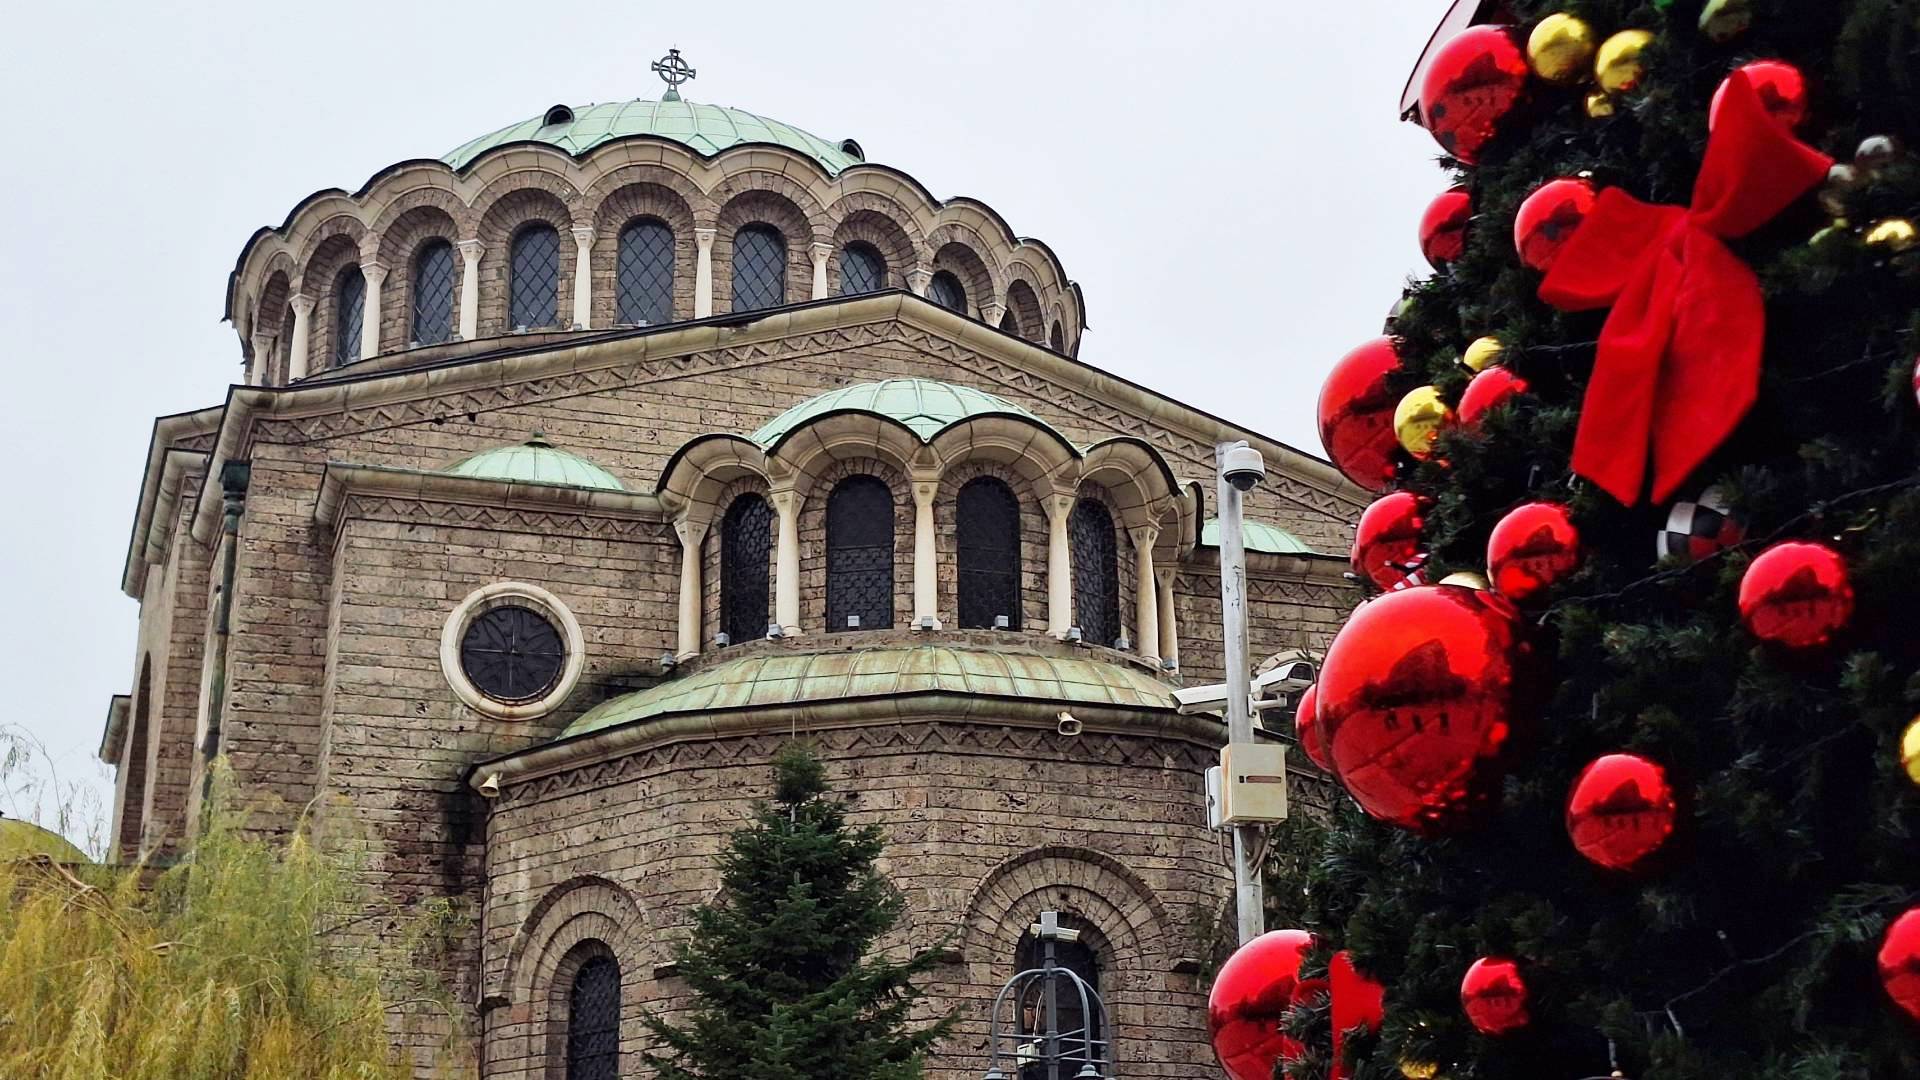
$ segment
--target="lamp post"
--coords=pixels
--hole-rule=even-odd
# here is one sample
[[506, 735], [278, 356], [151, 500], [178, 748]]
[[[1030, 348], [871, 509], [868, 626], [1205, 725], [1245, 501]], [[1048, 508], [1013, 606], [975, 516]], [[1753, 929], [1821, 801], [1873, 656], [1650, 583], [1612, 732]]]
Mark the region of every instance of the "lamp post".
[[[1111, 1080], [1103, 1069], [1110, 1065], [1106, 1039], [1095, 1036], [1106, 1031], [1106, 1012], [1097, 991], [1075, 972], [1056, 963], [1056, 944], [1077, 941], [1080, 932], [1060, 925], [1058, 912], [1044, 911], [1029, 929], [1042, 948], [1042, 967], [1020, 971], [998, 992], [990, 1016], [989, 1064], [982, 1080]], [[1063, 992], [1077, 997], [1079, 1026], [1063, 1031], [1060, 1026], [1060, 996]], [[1002, 1015], [1010, 1006], [1013, 1020], [1010, 1031], [1002, 1031]], [[1011, 1074], [1003, 1068], [1003, 1063], [1012, 1066]]]
[[[1247, 620], [1243, 496], [1264, 478], [1264, 460], [1245, 440], [1217, 444], [1219, 522], [1224, 659], [1227, 690], [1228, 745], [1251, 745], [1254, 741], [1250, 703], [1251, 689]], [[1236, 824], [1232, 830], [1238, 937], [1242, 945], [1264, 933], [1264, 900], [1260, 869], [1254, 862], [1260, 838], [1257, 824]]]

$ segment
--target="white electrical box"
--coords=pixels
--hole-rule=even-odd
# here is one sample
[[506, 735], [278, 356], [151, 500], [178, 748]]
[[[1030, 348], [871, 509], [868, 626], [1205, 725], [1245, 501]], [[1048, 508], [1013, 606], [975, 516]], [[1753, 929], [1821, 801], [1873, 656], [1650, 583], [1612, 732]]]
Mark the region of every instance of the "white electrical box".
[[1282, 822], [1288, 818], [1286, 767], [1286, 746], [1277, 744], [1231, 744], [1221, 750], [1220, 820], [1224, 825], [1238, 825]]
[[1206, 804], [1209, 828], [1218, 831], [1225, 828], [1222, 818], [1222, 767], [1217, 765], [1209, 767], [1205, 770]]

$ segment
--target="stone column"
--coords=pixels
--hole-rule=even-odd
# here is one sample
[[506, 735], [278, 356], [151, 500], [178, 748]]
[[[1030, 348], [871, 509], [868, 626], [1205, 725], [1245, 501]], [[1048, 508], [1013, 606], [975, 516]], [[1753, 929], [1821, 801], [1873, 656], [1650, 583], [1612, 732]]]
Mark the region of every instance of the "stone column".
[[937, 616], [938, 592], [934, 504], [938, 489], [938, 479], [916, 479], [910, 484], [915, 507], [913, 598], [914, 604], [912, 627], [919, 630], [924, 619], [932, 617], [932, 629], [940, 629], [942, 624]]
[[245, 373], [247, 385], [254, 386], [264, 385], [267, 378], [267, 371], [272, 353], [272, 338], [257, 331], [251, 337], [251, 354]]
[[592, 246], [596, 235], [592, 225], [575, 225], [571, 231], [576, 243], [576, 259], [573, 292], [573, 330], [587, 330], [591, 323], [591, 274]]
[[927, 296], [934, 271], [925, 267], [916, 267], [907, 273], [907, 283], [912, 293], [923, 297]]
[[484, 246], [478, 239], [460, 241], [458, 246], [464, 262], [461, 290], [459, 320], [459, 333], [462, 340], [475, 340], [478, 336], [478, 312], [479, 272]]
[[1143, 525], [1130, 528], [1128, 534], [1136, 552], [1136, 618], [1135, 649], [1142, 658], [1157, 661], [1160, 657], [1159, 635], [1160, 619], [1158, 604], [1158, 589], [1153, 557], [1153, 545], [1157, 540], [1159, 529], [1158, 525]]
[[812, 300], [825, 299], [828, 295], [828, 263], [833, 249], [831, 244], [816, 242], [811, 247], [813, 261]]
[[704, 318], [713, 315], [714, 296], [712, 252], [717, 230], [712, 228], [696, 228], [694, 232], [697, 248], [694, 306], [694, 318]]
[[982, 321], [995, 328], [999, 328], [1002, 320], [1008, 310], [1006, 305], [998, 302], [991, 302], [980, 305]]
[[1073, 623], [1072, 566], [1068, 533], [1068, 522], [1075, 500], [1072, 495], [1052, 495], [1042, 500], [1042, 507], [1048, 518], [1049, 532], [1048, 585], [1048, 634], [1064, 638]]
[[797, 636], [800, 632], [800, 602], [798, 521], [801, 499], [793, 489], [769, 491], [778, 519], [775, 571], [775, 607], [776, 621], [786, 636]]
[[294, 314], [288, 376], [289, 382], [299, 381], [308, 374], [311, 317], [315, 304], [314, 298], [296, 294], [289, 301]]
[[365, 283], [362, 330], [359, 353], [362, 360], [379, 354], [382, 288], [389, 269], [385, 264], [374, 260], [365, 260], [360, 264]]
[[1174, 568], [1156, 568], [1156, 577], [1158, 596], [1160, 639], [1160, 650], [1164, 665], [1177, 671], [1179, 666], [1179, 650], [1177, 620], [1175, 601], [1175, 583], [1177, 572]]
[[706, 520], [683, 516], [675, 520], [674, 527], [682, 548], [682, 560], [679, 592], [677, 657], [681, 660], [697, 657], [701, 651], [702, 577], [701, 545], [710, 525]]

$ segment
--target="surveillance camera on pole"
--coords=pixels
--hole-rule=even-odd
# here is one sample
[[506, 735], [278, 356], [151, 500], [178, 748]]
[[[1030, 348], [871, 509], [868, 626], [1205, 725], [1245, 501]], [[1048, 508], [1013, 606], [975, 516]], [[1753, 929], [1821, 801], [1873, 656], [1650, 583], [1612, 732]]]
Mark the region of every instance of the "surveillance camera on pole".
[[1243, 441], [1228, 447], [1221, 456], [1220, 471], [1225, 480], [1237, 491], [1243, 493], [1250, 491], [1264, 479], [1265, 473], [1264, 459], [1260, 452]]
[[[1227, 788], [1241, 782], [1277, 789], [1258, 802], [1274, 806], [1281, 819], [1285, 816], [1284, 748], [1255, 746], [1251, 668], [1248, 657], [1246, 570], [1242, 497], [1260, 483], [1266, 472], [1261, 454], [1244, 440], [1217, 444], [1219, 523], [1224, 660], [1227, 680], [1224, 691], [1229, 741], [1223, 751], [1223, 805], [1233, 801]], [[1233, 858], [1239, 939], [1242, 945], [1264, 932], [1263, 892], [1260, 867], [1254, 864], [1260, 840], [1257, 821], [1275, 818], [1225, 812], [1222, 819], [1233, 824]]]

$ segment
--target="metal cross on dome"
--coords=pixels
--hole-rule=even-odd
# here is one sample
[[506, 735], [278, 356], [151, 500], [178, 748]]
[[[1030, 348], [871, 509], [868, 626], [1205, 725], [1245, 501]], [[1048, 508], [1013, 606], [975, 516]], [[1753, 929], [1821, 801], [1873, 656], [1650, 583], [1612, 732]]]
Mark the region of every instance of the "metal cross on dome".
[[652, 63], [651, 70], [658, 74], [669, 87], [662, 100], [669, 101], [681, 100], [678, 90], [680, 85], [695, 78], [698, 73], [684, 61], [677, 48], [671, 48], [666, 56]]

